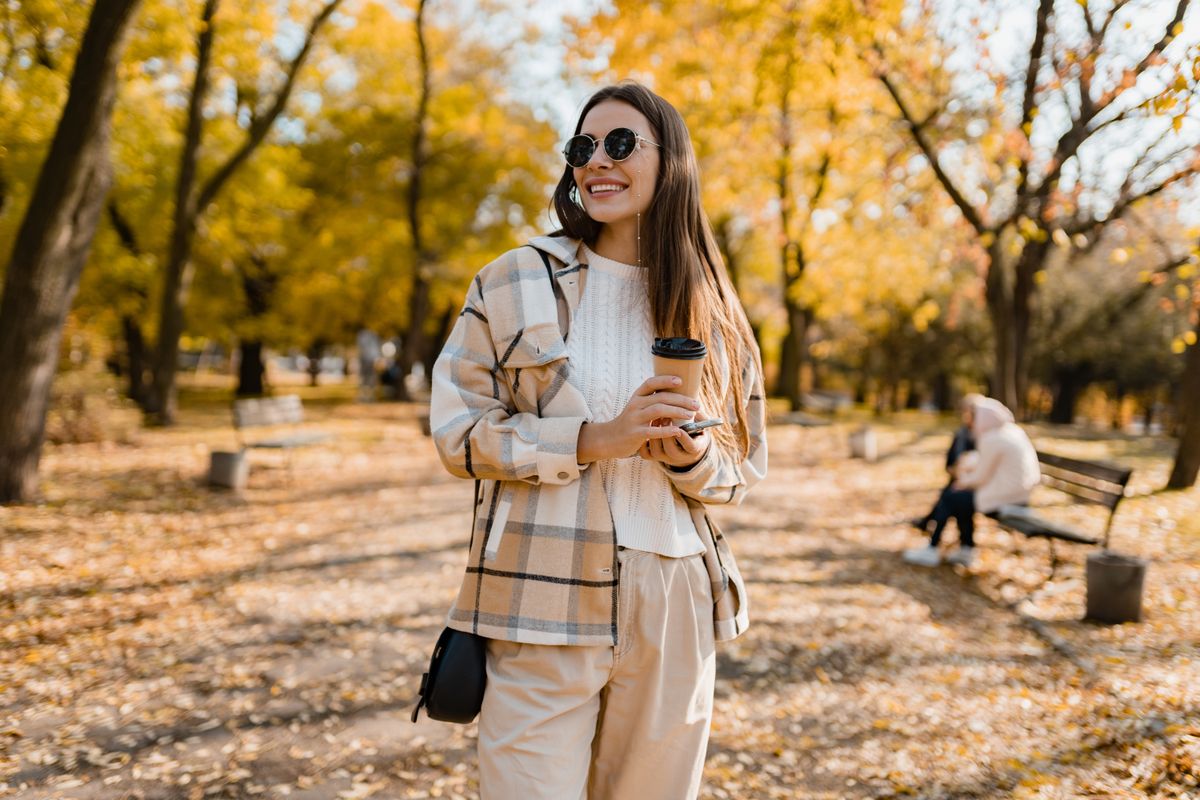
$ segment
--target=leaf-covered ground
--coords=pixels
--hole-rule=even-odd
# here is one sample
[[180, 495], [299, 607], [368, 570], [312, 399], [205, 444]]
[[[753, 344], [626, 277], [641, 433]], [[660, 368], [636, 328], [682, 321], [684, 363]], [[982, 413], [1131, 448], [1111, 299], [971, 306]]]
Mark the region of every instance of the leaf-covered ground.
[[[62, 445], [46, 453], [44, 504], [0, 510], [0, 796], [35, 798], [475, 798], [474, 728], [407, 720], [417, 683], [463, 567], [471, 486], [444, 473], [410, 406], [345, 406], [315, 407], [305, 428], [333, 433], [331, 441], [292, 453], [253, 452], [250, 486], [240, 497], [203, 488], [208, 452], [235, 444], [224, 412], [188, 411], [181, 429], [143, 432], [136, 446]], [[719, 651], [717, 701], [704, 798], [1195, 797], [1200, 790], [1200, 490], [1159, 494], [1169, 463], [1168, 442], [1033, 431], [1040, 447], [1070, 455], [1111, 458], [1135, 466], [1132, 494], [1118, 512], [1112, 547], [1151, 559], [1142, 623], [1111, 627], [1083, 622], [1083, 547], [1061, 547], [1068, 562], [1058, 578], [1023, 600], [1047, 572], [1046, 544], [1018, 539], [984, 522], [976, 567], [923, 569], [902, 564], [897, 553], [921, 539], [900, 521], [926, 509], [943, 481], [940, 465], [950, 428], [926, 417], [880, 428], [882, 459], [871, 465], [845, 458], [846, 427], [772, 426], [770, 476], [740, 508], [718, 511], [750, 584], [752, 628]], [[1104, 510], [1067, 504], [1047, 490], [1035, 499], [1049, 512], [1099, 530]]]

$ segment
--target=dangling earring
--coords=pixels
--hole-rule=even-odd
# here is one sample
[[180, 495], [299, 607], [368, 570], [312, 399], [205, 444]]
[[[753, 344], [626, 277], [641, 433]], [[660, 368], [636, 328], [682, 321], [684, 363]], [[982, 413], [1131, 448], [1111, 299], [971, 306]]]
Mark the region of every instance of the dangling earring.
[[[637, 257], [637, 265], [639, 268], [642, 266], [640, 250], [641, 234], [641, 214], [639, 209], [636, 213], [637, 237], [636, 243]], [[638, 183], [638, 189], [634, 195], [640, 206], [640, 179]], [[638, 178], [641, 177], [640, 162], [636, 170]]]
[[585, 210], [582, 200], [578, 185], [573, 183], [569, 193], [569, 198], [576, 206], [582, 210]]
[[641, 231], [641, 221], [640, 223], [641, 216], [639, 210], [636, 215], [637, 223], [637, 264], [639, 268], [642, 266], [640, 253]]

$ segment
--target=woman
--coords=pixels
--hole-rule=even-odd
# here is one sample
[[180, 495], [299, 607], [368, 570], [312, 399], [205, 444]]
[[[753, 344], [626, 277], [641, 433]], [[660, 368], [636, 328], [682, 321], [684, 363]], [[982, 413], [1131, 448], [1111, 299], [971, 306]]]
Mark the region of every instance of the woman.
[[[487, 637], [487, 689], [480, 717], [478, 744], [483, 799], [688, 798], [698, 794], [712, 710], [716, 641], [734, 638], [748, 625], [744, 588], [727, 544], [705, 512], [704, 505], [738, 503], [766, 471], [765, 419], [760, 359], [747, 321], [725, 271], [700, 202], [698, 168], [685, 123], [667, 102], [636, 82], [603, 88], [588, 100], [564, 152], [567, 164], [552, 199], [563, 229], [504, 255], [482, 270], [470, 286], [462, 313], [434, 369], [431, 420], [439, 455], [452, 474], [482, 481], [467, 571], [448, 625]], [[659, 336], [699, 338], [709, 347], [698, 398], [680, 394], [678, 379], [654, 373], [651, 346]], [[726, 421], [693, 437], [681, 432], [682, 421], [719, 418]]]
[[977, 450], [977, 457], [960, 466], [952, 486], [944, 492], [930, 515], [935, 527], [928, 546], [904, 552], [905, 561], [924, 566], [937, 566], [941, 559], [938, 546], [948, 518], [955, 518], [959, 531], [960, 547], [946, 557], [948, 562], [969, 567], [974, 561], [973, 517], [976, 510], [989, 515], [1004, 505], [1027, 505], [1033, 488], [1040, 482], [1040, 470], [1036, 450], [1023, 430], [1015, 423], [1011, 410], [993, 398], [980, 398], [972, 406], [972, 431]]

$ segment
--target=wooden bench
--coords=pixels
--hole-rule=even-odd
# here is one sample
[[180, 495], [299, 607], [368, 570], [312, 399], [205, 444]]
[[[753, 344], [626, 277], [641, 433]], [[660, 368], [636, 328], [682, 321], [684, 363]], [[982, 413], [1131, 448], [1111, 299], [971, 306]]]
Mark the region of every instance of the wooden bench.
[[295, 432], [251, 442], [244, 441], [243, 429], [261, 427], [281, 428], [287, 426], [294, 428], [303, 422], [302, 402], [297, 394], [284, 396], [236, 400], [233, 407], [233, 427], [237, 433], [240, 448], [287, 449], [319, 442], [329, 438], [327, 434]]
[[1023, 534], [1031, 538], [1045, 538], [1049, 542], [1051, 569], [1047, 582], [1054, 577], [1059, 561], [1054, 546], [1056, 540], [1088, 545], [1101, 544], [1107, 549], [1113, 518], [1133, 470], [1107, 463], [1074, 459], [1038, 451], [1037, 456], [1041, 467], [1043, 484], [1082, 501], [1106, 507], [1109, 511], [1103, 532], [1100, 536], [1094, 536], [1067, 525], [1045, 518], [1027, 506], [1003, 506], [990, 516], [1003, 528]]

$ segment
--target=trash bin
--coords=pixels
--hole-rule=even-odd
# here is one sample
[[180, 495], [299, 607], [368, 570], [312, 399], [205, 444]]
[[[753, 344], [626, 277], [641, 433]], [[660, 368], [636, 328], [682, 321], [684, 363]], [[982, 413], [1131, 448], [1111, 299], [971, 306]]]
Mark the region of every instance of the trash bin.
[[876, 461], [877, 456], [877, 439], [873, 428], [865, 425], [849, 433], [851, 457], [863, 459], [870, 462]]
[[1128, 622], [1137, 622], [1141, 620], [1142, 599], [1147, 562], [1143, 559], [1107, 551], [1087, 555], [1086, 573], [1087, 583], [1086, 619], [1113, 624]]
[[245, 487], [248, 476], [248, 462], [245, 456], [245, 451], [213, 451], [210, 455], [210, 466], [208, 480], [210, 486], [239, 490]]

